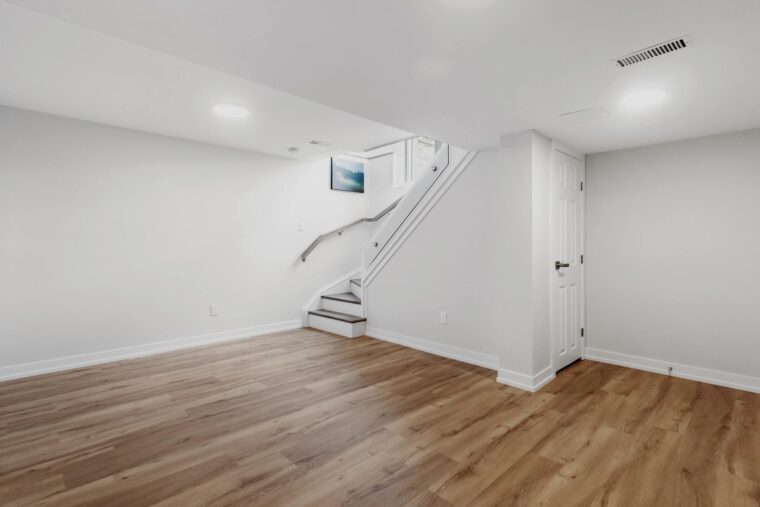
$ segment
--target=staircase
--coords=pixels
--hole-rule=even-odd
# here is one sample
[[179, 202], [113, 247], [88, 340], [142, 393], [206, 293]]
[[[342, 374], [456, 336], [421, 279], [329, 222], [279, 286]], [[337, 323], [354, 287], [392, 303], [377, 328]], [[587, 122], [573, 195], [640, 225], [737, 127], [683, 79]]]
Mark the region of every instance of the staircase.
[[352, 338], [364, 335], [366, 327], [366, 319], [363, 315], [362, 294], [361, 287], [362, 283], [361, 279], [351, 279], [348, 283], [347, 292], [324, 294], [320, 297], [319, 308], [308, 311], [308, 323], [309, 327]]
[[[404, 195], [372, 218], [361, 218], [319, 236], [301, 253], [300, 258], [303, 263], [319, 244], [330, 237], [339, 236], [348, 229], [366, 223], [374, 223], [389, 215], [377, 230], [363, 252], [361, 266], [353, 272], [346, 275], [317, 291], [302, 311], [303, 325], [351, 338], [364, 335], [366, 327], [366, 311], [363, 304], [363, 283], [366, 290], [393, 253], [409, 235], [472, 159], [475, 154], [437, 142], [435, 160], [432, 166], [416, 174], [414, 183]], [[362, 278], [352, 278], [358, 275]]]

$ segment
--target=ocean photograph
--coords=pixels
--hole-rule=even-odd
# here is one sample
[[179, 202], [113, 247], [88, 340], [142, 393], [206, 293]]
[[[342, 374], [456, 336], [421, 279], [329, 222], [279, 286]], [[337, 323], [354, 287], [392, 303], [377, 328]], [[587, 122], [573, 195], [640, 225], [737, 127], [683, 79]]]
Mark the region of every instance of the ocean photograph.
[[331, 189], [336, 190], [364, 193], [364, 162], [356, 159], [344, 157], [333, 157], [331, 160]]

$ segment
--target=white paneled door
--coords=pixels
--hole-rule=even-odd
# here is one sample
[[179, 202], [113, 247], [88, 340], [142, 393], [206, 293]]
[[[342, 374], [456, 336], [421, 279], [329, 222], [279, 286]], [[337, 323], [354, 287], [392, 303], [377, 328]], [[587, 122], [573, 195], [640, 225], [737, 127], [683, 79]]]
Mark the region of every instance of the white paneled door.
[[550, 206], [551, 220], [550, 224], [551, 280], [551, 322], [553, 365], [555, 372], [581, 358], [582, 352], [582, 329], [584, 325], [584, 260], [583, 256], [584, 234], [584, 209], [583, 186], [585, 178], [585, 163], [582, 156], [573, 156], [556, 147], [553, 151], [550, 179]]

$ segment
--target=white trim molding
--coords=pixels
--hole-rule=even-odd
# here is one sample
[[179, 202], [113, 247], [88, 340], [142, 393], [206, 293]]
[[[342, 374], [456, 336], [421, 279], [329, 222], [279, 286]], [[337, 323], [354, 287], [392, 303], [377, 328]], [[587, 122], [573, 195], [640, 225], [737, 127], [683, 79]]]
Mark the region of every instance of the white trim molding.
[[531, 392], [536, 392], [555, 378], [555, 373], [551, 365], [532, 376], [506, 369], [500, 368], [498, 371], [497, 382], [513, 387]]
[[225, 342], [301, 328], [301, 320], [297, 319], [214, 333], [161, 341], [121, 348], [50, 359], [28, 363], [0, 367], [0, 381], [15, 379], [95, 365], [151, 355], [188, 348]]
[[436, 355], [478, 366], [494, 370], [498, 370], [498, 357], [458, 347], [443, 344], [433, 341], [409, 336], [389, 331], [368, 327], [366, 331], [367, 336], [381, 340], [412, 348]]
[[760, 393], [760, 378], [742, 375], [711, 369], [687, 365], [622, 353], [587, 347], [585, 351], [585, 359], [592, 360], [641, 370], [668, 375], [668, 367], [673, 369], [669, 372], [672, 376], [751, 392]]

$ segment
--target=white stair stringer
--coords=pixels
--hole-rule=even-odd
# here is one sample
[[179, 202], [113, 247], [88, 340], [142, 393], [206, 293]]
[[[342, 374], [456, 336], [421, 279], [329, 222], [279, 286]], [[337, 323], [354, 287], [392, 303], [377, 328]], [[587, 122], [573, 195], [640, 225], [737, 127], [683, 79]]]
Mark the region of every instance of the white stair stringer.
[[[365, 250], [363, 257], [362, 282], [364, 291], [370, 285], [379, 272], [428, 214], [469, 165], [476, 156], [478, 152], [467, 152], [457, 149], [451, 161], [454, 167], [449, 167], [435, 182], [430, 189], [406, 217], [392, 215], [399, 223], [397, 225], [388, 223], [382, 225], [385, 227], [396, 228], [383, 246], [374, 238], [369, 248]], [[379, 250], [378, 254], [371, 249]]]
[[362, 280], [360, 279], [351, 279], [350, 282], [350, 291], [355, 295], [360, 298], [362, 298]]

